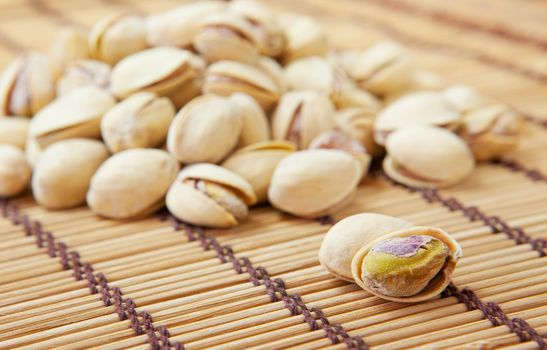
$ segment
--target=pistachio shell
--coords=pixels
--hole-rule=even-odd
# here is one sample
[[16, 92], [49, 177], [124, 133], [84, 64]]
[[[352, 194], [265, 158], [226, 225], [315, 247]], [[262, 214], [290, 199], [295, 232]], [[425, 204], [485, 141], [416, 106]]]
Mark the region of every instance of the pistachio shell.
[[334, 117], [336, 128], [344, 132], [361, 143], [366, 149], [368, 153], [375, 157], [380, 156], [383, 152], [383, 148], [374, 141], [373, 125], [376, 118], [376, 112], [365, 108], [357, 108], [348, 108], [337, 111]]
[[192, 54], [189, 60], [189, 64], [194, 71], [194, 76], [175, 90], [166, 95], [173, 103], [177, 110], [181, 108], [193, 99], [201, 94], [204, 80], [206, 65], [206, 61], [198, 55]]
[[389, 177], [398, 182], [415, 187], [445, 187], [456, 184], [471, 174], [475, 165], [472, 153], [463, 140], [446, 129], [428, 126], [418, 126], [399, 130], [392, 134], [387, 141], [386, 148], [388, 154], [384, 160], [383, 167]]
[[256, 143], [269, 140], [270, 136], [269, 123], [267, 118], [264, 112], [258, 103], [251, 97], [243, 93], [236, 93], [229, 98], [240, 110], [242, 122], [242, 127], [238, 145], [239, 148]]
[[287, 90], [287, 83], [285, 80], [283, 67], [275, 60], [269, 57], [263, 56], [258, 59], [256, 64], [262, 71], [270, 77], [277, 86], [279, 91], [283, 92]]
[[280, 19], [280, 24], [284, 31], [287, 41], [285, 51], [281, 54], [280, 59], [284, 64], [286, 64], [296, 59], [312, 56], [322, 56], [326, 54], [327, 50], [327, 35], [318, 22], [312, 18], [304, 16], [288, 15], [283, 15]]
[[480, 94], [478, 91], [471, 87], [466, 85], [453, 85], [443, 90], [443, 95], [447, 102], [457, 110], [460, 112], [467, 112], [484, 106], [486, 101]]
[[66, 69], [60, 77], [57, 83], [57, 95], [61, 96], [71, 92], [80, 87], [92, 85], [103, 89], [107, 89], [110, 83], [111, 69], [109, 65], [100, 61], [92, 60], [79, 60], [73, 62], [66, 67]]
[[241, 133], [242, 123], [240, 112], [236, 105], [226, 98], [212, 95], [203, 95], [193, 100], [177, 113], [169, 129], [167, 140], [168, 150], [180, 161], [184, 163], [193, 163], [206, 162], [217, 163], [226, 157], [236, 146]]
[[284, 141], [266, 141], [252, 144], [237, 151], [222, 163], [222, 166], [241, 176], [249, 182], [253, 188], [257, 198], [257, 203], [264, 203], [267, 199], [267, 193], [273, 173], [279, 162], [284, 158], [295, 151], [295, 147], [292, 143]]
[[43, 149], [48, 145], [63, 139], [78, 137], [96, 138], [100, 137], [100, 121], [104, 113], [115, 104], [115, 100], [107, 91], [91, 86], [87, 86], [78, 89], [68, 94], [57, 99], [42, 109], [33, 119], [30, 125], [29, 133]]
[[26, 160], [22, 150], [12, 145], [6, 144], [0, 144], [0, 196], [5, 197], [15, 196], [23, 191], [27, 188], [31, 175], [31, 169]]
[[0, 117], [0, 144], [9, 144], [17, 147], [21, 149], [25, 149], [26, 140], [28, 135], [29, 123], [29, 119], [22, 117]]
[[88, 139], [70, 139], [55, 143], [46, 149], [42, 154], [36, 166], [32, 179], [32, 189], [35, 200], [44, 207], [52, 209], [61, 209], [73, 207], [85, 203], [86, 194], [92, 176], [99, 167], [109, 156], [107, 149], [100, 141]]
[[42, 149], [34, 138], [30, 136], [30, 134], [27, 136], [27, 140], [25, 146], [25, 157], [29, 165], [30, 165], [33, 169], [38, 162], [38, 161], [43, 150]]
[[274, 207], [297, 216], [309, 218], [318, 217], [332, 213], [344, 206], [352, 199], [362, 175], [362, 167], [355, 158], [343, 151], [324, 149], [316, 149], [296, 152], [283, 159], [278, 165], [272, 177], [268, 195], [269, 201]]
[[101, 131], [102, 137], [109, 150], [114, 153], [130, 148], [146, 148], [157, 147], [165, 142], [170, 124], [174, 117], [175, 113], [175, 109], [171, 101], [164, 97], [158, 97], [154, 94], [149, 92], [140, 92], [129, 97], [116, 105], [107, 111], [101, 121]]
[[347, 108], [356, 107], [368, 109], [377, 112], [381, 109], [381, 102], [373, 95], [364, 90], [358, 88], [351, 85], [346, 85], [345, 87], [338, 96], [337, 100], [335, 101], [337, 109], [342, 109]]
[[87, 59], [89, 56], [86, 33], [76, 27], [64, 27], [59, 30], [50, 47], [49, 53], [54, 79], [60, 76], [67, 66], [76, 61]]
[[164, 197], [169, 187], [176, 177], [179, 169], [177, 161], [165, 151], [154, 149], [131, 149], [117, 153], [103, 163], [92, 178], [87, 196], [87, 203], [92, 210], [99, 215], [110, 218], [121, 219], [130, 218], [147, 215], [162, 207], [164, 203]]

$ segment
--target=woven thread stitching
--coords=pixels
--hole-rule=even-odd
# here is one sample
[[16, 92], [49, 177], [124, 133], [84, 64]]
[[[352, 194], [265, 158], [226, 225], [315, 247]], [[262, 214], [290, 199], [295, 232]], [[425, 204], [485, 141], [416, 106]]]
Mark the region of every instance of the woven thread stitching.
[[[496, 159], [491, 163], [503, 166], [507, 168], [513, 172], [518, 172], [522, 173], [533, 181], [536, 182], [543, 182], [547, 183], [547, 176], [541, 172], [537, 169], [529, 169], [520, 163], [514, 160]], [[547, 128], [547, 119], [545, 122]]]

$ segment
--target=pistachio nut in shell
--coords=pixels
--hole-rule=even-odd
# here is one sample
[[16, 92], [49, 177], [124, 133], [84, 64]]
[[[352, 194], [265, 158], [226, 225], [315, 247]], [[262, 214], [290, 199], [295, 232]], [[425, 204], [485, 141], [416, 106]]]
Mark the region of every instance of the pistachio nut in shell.
[[175, 114], [175, 109], [171, 101], [165, 97], [157, 97], [154, 93], [146, 92], [141, 92], [130, 96], [107, 111], [101, 121], [101, 131], [102, 137], [107, 147], [113, 154], [129, 148], [151, 148], [159, 146], [165, 142], [168, 130]]
[[24, 191], [27, 187], [30, 180], [32, 170], [26, 160], [22, 150], [12, 145], [6, 144], [0, 144], [0, 197], [12, 197]]
[[243, 93], [237, 93], [229, 97], [230, 101], [234, 103], [239, 108], [242, 121], [242, 127], [238, 145], [238, 148], [244, 147], [251, 144], [269, 140], [270, 138], [269, 122], [264, 112], [258, 103], [251, 97]]
[[25, 158], [30, 166], [34, 168], [38, 162], [38, 161], [43, 150], [39, 145], [35, 139], [29, 135], [28, 134], [27, 139], [25, 145]]
[[377, 114], [375, 111], [367, 108], [357, 107], [347, 108], [337, 111], [334, 116], [335, 126], [337, 129], [344, 132], [361, 143], [366, 149], [368, 153], [374, 157], [379, 156], [383, 154], [383, 147], [377, 144], [374, 140], [374, 124]]
[[43, 148], [52, 143], [65, 139], [77, 137], [90, 138], [100, 138], [100, 121], [106, 111], [115, 105], [115, 101], [108, 91], [92, 86], [86, 86], [78, 89], [57, 99], [45, 107], [37, 113], [30, 123], [29, 135]]
[[461, 116], [459, 112], [447, 102], [441, 93], [430, 91], [423, 91], [409, 94], [388, 105], [385, 109], [381, 111], [376, 119], [374, 124], [375, 140], [379, 145], [384, 145], [390, 134], [396, 130], [419, 125], [429, 125], [441, 127], [451, 130], [455, 130], [460, 126], [461, 120]]
[[87, 139], [68, 139], [56, 143], [45, 149], [34, 169], [32, 180], [32, 190], [34, 198], [40, 205], [50, 209], [63, 209], [77, 206], [85, 203], [86, 196], [91, 178], [99, 167], [110, 155], [103, 143], [97, 140]]
[[147, 47], [146, 38], [146, 28], [144, 19], [140, 16], [125, 14], [114, 14], [106, 17], [97, 22], [90, 32], [88, 44], [91, 57], [105, 62], [109, 64], [114, 65], [123, 58], [129, 55], [143, 50]]
[[250, 184], [240, 176], [224, 168], [212, 164], [202, 163], [192, 165], [183, 169], [167, 193], [166, 202], [167, 208], [174, 216], [183, 221], [196, 225], [215, 227], [234, 227], [248, 215], [248, 206], [256, 203], [256, 197]]
[[460, 135], [469, 145], [477, 161], [484, 161], [498, 158], [506, 153], [515, 149], [518, 145], [520, 131], [522, 127], [523, 121], [522, 117], [509, 107], [499, 104], [495, 104], [475, 109], [465, 114], [463, 120], [463, 125], [460, 131]]
[[265, 141], [252, 144], [240, 149], [232, 154], [222, 164], [222, 166], [241, 176], [250, 183], [257, 198], [257, 203], [262, 203], [267, 201], [267, 194], [272, 176], [279, 162], [284, 158], [297, 150], [295, 145], [290, 142], [284, 141]]
[[0, 144], [9, 144], [17, 147], [21, 149], [25, 149], [25, 146], [28, 135], [29, 123], [29, 119], [24, 117], [6, 117], [0, 116]]
[[466, 85], [452, 85], [443, 90], [442, 93], [446, 100], [451, 105], [457, 110], [462, 113], [468, 112], [481, 107], [485, 106], [486, 101], [477, 90], [470, 86]]
[[104, 89], [109, 89], [111, 69], [109, 65], [103, 62], [95, 60], [78, 60], [69, 64], [57, 81], [57, 95], [61, 96], [71, 92], [80, 87], [92, 85]]
[[284, 68], [274, 59], [270, 57], [265, 56], [261, 56], [258, 60], [255, 65], [258, 67], [273, 80], [276, 85], [277, 85], [280, 92], [283, 92], [287, 90], [287, 83], [285, 79], [284, 72]]
[[254, 98], [262, 107], [266, 111], [270, 110], [279, 100], [281, 92], [278, 83], [267, 73], [257, 66], [242, 63], [234, 61], [219, 61], [209, 66], [207, 70], [203, 87], [203, 92], [224, 96], [228, 96], [240, 91], [247, 94]]
[[318, 22], [314, 19], [310, 17], [286, 14], [279, 17], [279, 22], [284, 31], [287, 42], [285, 49], [279, 57], [280, 61], [285, 64], [299, 58], [313, 56], [322, 56], [326, 54], [328, 41], [326, 33]]
[[284, 94], [281, 99], [272, 117], [271, 121], [272, 133], [273, 139], [290, 141], [297, 145], [298, 149], [304, 149], [308, 147], [312, 139], [323, 132], [332, 129], [334, 125], [334, 107], [328, 96], [323, 93], [309, 90], [303, 91], [291, 91]]
[[106, 160], [92, 177], [86, 198], [88, 206], [98, 215], [115, 219], [124, 219], [145, 216], [161, 208], [164, 204], [164, 197], [169, 187], [176, 177], [179, 170], [179, 165], [175, 158], [165, 151], [154, 149], [130, 149], [118, 153]]
[[167, 144], [168, 149], [179, 161], [187, 164], [204, 162], [217, 163], [226, 157], [238, 144], [242, 128], [242, 120], [239, 108], [227, 98], [213, 95], [203, 95], [193, 100], [180, 110], [175, 117], [168, 131]]
[[369, 242], [356, 253], [352, 261], [352, 274], [355, 282], [362, 288], [377, 296], [391, 301], [413, 303], [431, 299], [437, 297], [449, 284], [457, 263], [462, 254], [461, 246], [446, 232], [438, 228], [422, 226], [408, 227], [382, 235], [371, 235]]
[[383, 169], [388, 176], [395, 181], [411, 187], [447, 187], [462, 181], [471, 174], [475, 166], [474, 158], [469, 148], [463, 140], [453, 133], [443, 128], [427, 126], [418, 126], [398, 130], [388, 138], [386, 145], [387, 154], [383, 162]]
[[372, 213], [362, 213], [347, 217], [337, 223], [328, 231], [323, 240], [319, 252], [319, 260], [322, 266], [330, 273], [336, 277], [348, 281], [353, 282], [353, 278], [351, 270], [352, 259], [359, 250], [374, 239], [398, 230], [412, 227], [412, 224], [404, 220], [398, 218], [380, 214]]
[[50, 47], [49, 54], [53, 74], [54, 78], [59, 77], [68, 65], [75, 61], [89, 58], [89, 54], [87, 40], [87, 34], [79, 28], [71, 26], [60, 28]]
[[5, 69], [0, 76], [0, 115], [14, 115], [30, 117], [39, 111], [44, 106], [54, 99], [55, 95], [54, 83], [48, 56], [44, 54], [35, 52], [29, 52], [19, 56], [9, 65]]
[[189, 60], [189, 66], [193, 69], [194, 73], [193, 77], [171, 92], [166, 95], [173, 103], [176, 108], [179, 109], [194, 98], [201, 95], [205, 75], [205, 71], [207, 63], [201, 56], [191, 53]]
[[327, 149], [316, 149], [296, 152], [284, 158], [278, 165], [273, 174], [268, 192], [268, 199], [273, 206], [287, 213], [306, 218], [314, 218], [334, 213], [346, 205], [352, 200], [362, 176], [362, 166], [354, 157], [343, 151]]

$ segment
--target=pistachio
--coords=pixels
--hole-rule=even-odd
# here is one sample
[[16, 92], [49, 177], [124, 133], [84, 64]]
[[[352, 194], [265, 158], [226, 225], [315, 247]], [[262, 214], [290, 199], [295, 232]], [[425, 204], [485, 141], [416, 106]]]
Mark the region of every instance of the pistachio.
[[55, 143], [46, 149], [42, 154], [36, 166], [32, 179], [32, 188], [33, 196], [40, 205], [50, 209], [63, 209], [73, 207], [85, 203], [86, 194], [92, 176], [99, 167], [109, 156], [107, 149], [100, 141], [88, 139], [70, 139]]
[[519, 139], [519, 132], [522, 126], [522, 118], [514, 111], [508, 107], [503, 105], [495, 104], [472, 110], [464, 115], [463, 124], [460, 134], [469, 145], [477, 161], [484, 161], [498, 158], [517, 147]]
[[281, 92], [278, 83], [267, 73], [258, 67], [234, 61], [219, 61], [209, 66], [207, 70], [203, 87], [204, 93], [210, 93], [224, 96], [228, 96], [237, 92], [242, 92], [247, 94], [254, 98], [265, 110], [269, 110], [276, 104], [280, 97]]
[[373, 125], [377, 115], [375, 111], [367, 108], [357, 108], [348, 108], [337, 111], [334, 117], [336, 128], [357, 140], [363, 145], [369, 154], [375, 157], [380, 156], [383, 152], [383, 148], [374, 141]]
[[92, 60], [78, 60], [68, 65], [63, 73], [60, 77], [57, 83], [57, 95], [60, 96], [65, 95], [80, 87], [92, 85], [103, 89], [107, 89], [110, 83], [110, 79], [111, 69], [109, 65], [100, 61]]
[[179, 165], [175, 159], [165, 151], [154, 149], [130, 149], [115, 154], [103, 163], [92, 177], [86, 199], [90, 208], [99, 215], [110, 218], [122, 219], [145, 216], [164, 206], [164, 197], [169, 187], [176, 177], [179, 170]]
[[75, 27], [65, 27], [59, 30], [50, 48], [49, 53], [53, 75], [56, 78], [60, 76], [67, 66], [76, 61], [88, 59], [89, 55], [87, 43], [87, 34], [80, 29]]
[[235, 226], [248, 215], [248, 206], [256, 203], [256, 197], [250, 184], [240, 176], [224, 168], [211, 164], [202, 163], [189, 166], [183, 169], [167, 193], [166, 202], [167, 207], [172, 214], [179, 219], [192, 224], [215, 227], [230, 227]]
[[0, 117], [0, 144], [8, 144], [12, 145], [21, 149], [25, 149], [25, 144], [27, 139], [28, 133], [29, 123], [29, 119], [24, 117]]
[[31, 122], [29, 131], [30, 137], [34, 138], [40, 147], [43, 148], [50, 144], [64, 139], [77, 137], [90, 138], [100, 138], [100, 121], [104, 113], [115, 104], [114, 98], [106, 91], [93, 86], [87, 86], [78, 89], [57, 99], [45, 107], [35, 116]]
[[363, 108], [377, 112], [381, 109], [381, 102], [373, 95], [366, 91], [349, 84], [345, 86], [345, 87], [338, 96], [337, 100], [335, 101], [337, 109], [341, 109], [354, 107]]
[[141, 17], [133, 15], [123, 14], [116, 14], [105, 17], [94, 25], [89, 36], [89, 50], [91, 57], [113, 65], [125, 57], [132, 54], [145, 49], [147, 46], [145, 38], [146, 34], [145, 22]]
[[188, 63], [194, 72], [194, 76], [186, 82], [166, 96], [171, 100], [176, 108], [179, 109], [194, 98], [201, 94], [205, 74], [206, 64], [205, 60], [199, 56], [191, 53]]
[[[31, 137], [28, 133], [27, 138], [25, 145], [25, 157], [29, 165], [33, 168], [35, 167], [38, 162], [38, 161], [43, 150], [42, 149], [37, 142], [35, 138]], [[29, 127], [30, 129], [30, 124]]]
[[363, 170], [361, 165], [354, 157], [343, 151], [327, 149], [315, 149], [296, 152], [284, 158], [278, 165], [272, 177], [268, 193], [269, 201], [274, 207], [294, 215], [307, 218], [314, 218], [333, 213], [345, 206], [352, 200], [362, 175]]
[[257, 198], [257, 203], [262, 203], [267, 201], [267, 194], [271, 179], [275, 169], [280, 161], [287, 156], [295, 151], [296, 147], [292, 143], [284, 141], [263, 141], [265, 142], [254, 143], [238, 150], [222, 163], [222, 166], [241, 176], [250, 183]]
[[244, 147], [251, 144], [269, 140], [270, 136], [270, 133], [268, 120], [264, 112], [258, 103], [251, 97], [243, 93], [236, 93], [229, 98], [237, 107], [238, 105], [241, 115], [242, 123], [242, 127], [238, 145], [238, 148]]
[[285, 80], [283, 67], [274, 59], [266, 56], [261, 56], [256, 63], [256, 67], [257, 66], [266, 74], [271, 78], [278, 87], [279, 91], [283, 92], [287, 90], [287, 84]]
[[26, 160], [22, 150], [12, 145], [6, 144], [0, 144], [0, 197], [9, 197], [17, 195], [26, 189], [31, 176], [31, 169]]
[[130, 96], [107, 111], [101, 121], [101, 131], [102, 137], [106, 145], [111, 152], [116, 153], [129, 148], [149, 148], [156, 147], [164, 143], [166, 139], [168, 129], [175, 114], [175, 109], [172, 103], [168, 98], [162, 97], [158, 97], [154, 94], [149, 92], [141, 92]]
[[387, 155], [383, 162], [383, 169], [390, 178], [400, 183], [414, 187], [445, 187], [453, 185], [463, 180], [473, 171], [475, 164], [471, 151], [462, 139], [446, 129], [428, 126], [417, 126], [402, 129], [392, 134], [388, 139], [386, 145]]
[[383, 96], [382, 100], [386, 106], [408, 94], [423, 91], [440, 91], [447, 86], [446, 81], [434, 72], [427, 70], [416, 68], [411, 72], [409, 85], [405, 88], [398, 90], [396, 90]]
[[193, 100], [177, 113], [168, 131], [167, 146], [169, 151], [180, 161], [184, 163], [195, 163], [204, 162], [217, 163], [226, 157], [237, 145], [242, 129], [242, 118], [238, 107], [227, 98], [213, 95], [203, 95]]
[[274, 139], [283, 140], [288, 140], [296, 144], [299, 149], [304, 149], [308, 147], [312, 139], [324, 131], [330, 130], [334, 125], [334, 107], [329, 99], [325, 94], [314, 91], [292, 91], [283, 95], [272, 117], [272, 135]]
[[408, 127], [420, 125], [429, 125], [441, 127], [451, 130], [455, 130], [460, 126], [461, 120], [461, 115], [445, 99], [441, 93], [430, 91], [423, 91], [409, 94], [399, 99], [386, 107], [378, 116], [375, 122], [374, 129], [375, 133], [374, 137], [376, 142], [381, 145], [384, 145], [389, 135], [396, 130]]
[[304, 16], [288, 15], [284, 15], [280, 17], [280, 26], [283, 28], [287, 42], [285, 50], [280, 56], [280, 60], [285, 64], [300, 58], [312, 56], [322, 56], [326, 54], [327, 50], [327, 38], [326, 34], [317, 21], [312, 18]]
[[485, 99], [479, 94], [479, 92], [470, 86], [464, 85], [452, 85], [454, 86], [447, 87], [442, 93], [447, 102], [457, 110], [462, 113], [468, 112], [478, 108], [483, 107], [486, 103]]
[[30, 52], [15, 59], [3, 72], [0, 77], [0, 115], [5, 115], [32, 116], [53, 99], [55, 94], [50, 64], [48, 57], [43, 54], [34, 52]]

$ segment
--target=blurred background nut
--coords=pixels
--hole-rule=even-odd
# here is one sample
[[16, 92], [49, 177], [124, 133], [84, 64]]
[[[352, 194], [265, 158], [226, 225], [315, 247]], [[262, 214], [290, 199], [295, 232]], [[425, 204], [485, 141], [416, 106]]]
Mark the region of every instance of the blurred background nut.
[[238, 150], [222, 163], [222, 166], [232, 171], [247, 180], [251, 185], [257, 197], [257, 203], [262, 203], [267, 201], [267, 193], [273, 173], [279, 162], [284, 158], [296, 150], [295, 145], [290, 142], [282, 141], [266, 141], [252, 144]]
[[33, 196], [40, 205], [50, 209], [63, 209], [77, 206], [84, 203], [91, 178], [97, 169], [109, 156], [107, 149], [100, 141], [88, 139], [70, 139], [55, 143], [46, 149], [42, 154], [34, 170], [32, 181], [32, 188]]
[[24, 150], [28, 134], [29, 124], [29, 119], [24, 117], [4, 117], [0, 116], [0, 144], [9, 144]]
[[443, 90], [442, 93], [447, 102], [457, 110], [461, 113], [465, 113], [476, 109], [484, 106], [486, 103], [485, 99], [483, 98], [477, 90], [470, 86], [464, 85], [452, 85]]
[[274, 59], [270, 57], [265, 56], [261, 56], [256, 63], [256, 66], [260, 68], [263, 72], [269, 76], [277, 86], [279, 91], [283, 92], [287, 90], [287, 85], [284, 74], [284, 70], [282, 66]]
[[115, 64], [123, 58], [129, 55], [145, 49], [147, 47], [146, 40], [146, 29], [144, 19], [138, 16], [123, 14], [116, 14], [105, 17], [94, 25], [90, 32], [88, 44], [91, 57], [105, 62], [111, 65]]
[[324, 56], [327, 51], [327, 36], [325, 32], [318, 22], [312, 18], [308, 17], [291, 14], [283, 14], [279, 19], [280, 26], [283, 28], [287, 42], [286, 47], [279, 57], [281, 61], [285, 64], [300, 58], [312, 56]]
[[250, 184], [242, 177], [224, 168], [211, 164], [202, 163], [189, 166], [183, 169], [167, 193], [166, 204], [169, 211], [180, 220], [193, 224], [214, 227], [231, 227], [235, 226], [248, 215], [248, 206], [256, 203], [256, 197]]
[[129, 149], [116, 154], [106, 160], [92, 177], [86, 198], [88, 206], [97, 214], [108, 218], [121, 219], [140, 217], [150, 214], [164, 206], [164, 197], [169, 187], [176, 177], [179, 170], [179, 165], [174, 157], [164, 151], [156, 149]]
[[251, 144], [269, 140], [270, 138], [269, 122], [264, 112], [258, 103], [253, 98], [246, 94], [242, 93], [236, 93], [229, 97], [230, 101], [234, 103], [239, 109], [242, 121], [242, 128], [237, 148], [244, 147]]
[[28, 52], [15, 59], [2, 73], [0, 77], [0, 115], [15, 115], [28, 117], [33, 115], [52, 100], [55, 96], [54, 84], [49, 59], [45, 54], [34, 52]]
[[75, 27], [64, 27], [59, 30], [50, 47], [49, 54], [53, 76], [56, 80], [61, 75], [67, 66], [76, 61], [89, 58], [87, 35], [83, 30]]
[[92, 85], [104, 89], [109, 89], [111, 69], [109, 65], [103, 62], [94, 60], [79, 60], [69, 63], [57, 82], [57, 96], [61, 96], [71, 92], [80, 87]]
[[364, 146], [368, 153], [374, 157], [379, 156], [383, 154], [383, 148], [374, 141], [374, 133], [373, 125], [377, 115], [375, 111], [365, 108], [354, 107], [352, 108], [348, 108], [337, 111], [334, 116], [335, 127], [339, 130], [347, 134], [358, 141]]
[[165, 142], [168, 130], [175, 113], [175, 109], [171, 101], [164, 97], [158, 97], [154, 94], [149, 92], [141, 92], [130, 96], [107, 111], [101, 121], [101, 131], [102, 137], [106, 145], [111, 152], [116, 153], [129, 148], [151, 148], [159, 146]]
[[9, 197], [17, 195], [26, 189], [30, 180], [32, 170], [26, 160], [22, 150], [12, 145], [6, 144], [0, 144], [0, 196], [5, 197]]

